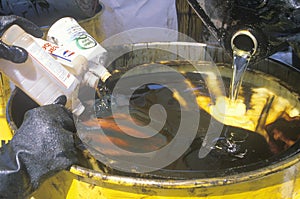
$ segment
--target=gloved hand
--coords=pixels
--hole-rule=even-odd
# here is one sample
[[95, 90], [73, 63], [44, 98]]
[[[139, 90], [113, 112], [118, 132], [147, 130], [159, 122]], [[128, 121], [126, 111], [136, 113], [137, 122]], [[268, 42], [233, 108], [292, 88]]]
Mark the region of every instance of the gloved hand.
[[[0, 38], [6, 30], [11, 26], [15, 24], [19, 26], [25, 30], [28, 33], [36, 37], [42, 37], [43, 33], [38, 26], [37, 26], [31, 22], [24, 18], [13, 15], [9, 15], [11, 16], [0, 16]], [[6, 44], [0, 40], [0, 58], [6, 59], [16, 63], [21, 63], [26, 61], [28, 54], [23, 48], [15, 46], [10, 46]]]
[[75, 127], [72, 115], [62, 104], [53, 104], [32, 109], [25, 114], [23, 123], [17, 131], [11, 141], [0, 149], [0, 198], [23, 198], [25, 197], [38, 187], [39, 184], [45, 179], [64, 169], [66, 169], [78, 162], [76, 149], [74, 143]]

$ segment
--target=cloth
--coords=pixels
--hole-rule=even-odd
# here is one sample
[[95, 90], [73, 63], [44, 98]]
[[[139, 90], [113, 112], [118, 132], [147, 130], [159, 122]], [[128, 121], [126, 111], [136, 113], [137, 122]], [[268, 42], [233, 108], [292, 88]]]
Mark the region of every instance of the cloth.
[[[103, 30], [105, 37], [108, 38], [117, 34], [122, 33], [122, 36], [127, 35], [126, 39], [124, 39], [124, 43], [150, 42], [153, 41], [177, 41], [177, 34], [164, 34], [163, 30], [160, 33], [159, 28], [164, 29], [168, 29], [171, 31], [177, 31], [178, 27], [177, 21], [176, 2], [175, 0], [104, 0], [100, 0], [104, 6], [103, 14], [100, 16], [101, 22], [101, 26]], [[131, 31], [134, 29], [140, 29], [136, 31]], [[150, 27], [154, 29], [146, 29]], [[140, 30], [144, 28], [146, 30]], [[156, 35], [156, 30], [158, 32]]]

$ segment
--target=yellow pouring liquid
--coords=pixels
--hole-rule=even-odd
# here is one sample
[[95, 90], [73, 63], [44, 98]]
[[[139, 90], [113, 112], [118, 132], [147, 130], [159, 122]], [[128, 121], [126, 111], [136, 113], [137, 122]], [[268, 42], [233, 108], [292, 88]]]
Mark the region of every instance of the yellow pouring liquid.
[[232, 62], [233, 73], [231, 83], [229, 90], [229, 97], [232, 102], [233, 102], [237, 99], [238, 93], [240, 89], [243, 79], [244, 74], [246, 70], [251, 59], [251, 53], [246, 51], [236, 49], [235, 47], [233, 50], [233, 64]]

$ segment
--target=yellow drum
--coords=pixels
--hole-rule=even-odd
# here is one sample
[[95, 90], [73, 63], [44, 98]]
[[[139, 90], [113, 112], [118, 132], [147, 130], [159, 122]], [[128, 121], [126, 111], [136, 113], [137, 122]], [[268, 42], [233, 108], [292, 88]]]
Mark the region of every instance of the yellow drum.
[[[103, 41], [105, 38], [105, 36], [102, 29], [101, 17], [104, 7], [104, 5], [100, 2], [101, 9], [100, 7], [99, 10], [93, 17], [87, 18], [78, 22], [89, 34], [99, 42]], [[46, 39], [47, 32], [49, 28], [49, 26], [44, 26], [42, 27], [41, 28], [44, 33], [45, 33], [44, 38]]]
[[11, 92], [10, 83], [10, 82], [7, 76], [0, 72], [0, 127], [1, 131], [0, 138], [0, 147], [4, 144], [8, 143], [8, 142], [12, 137], [12, 132], [7, 122], [6, 117], [6, 106], [10, 97]]
[[[257, 161], [240, 163], [240, 156], [230, 162], [230, 167], [220, 167], [201, 169], [178, 171], [176, 167], [169, 167], [160, 170], [142, 174], [126, 172], [116, 169], [113, 161], [107, 162], [97, 161], [94, 157], [99, 159], [96, 152], [83, 151], [90, 162], [90, 167], [75, 165], [68, 171], [63, 171], [48, 180], [33, 194], [31, 198], [142, 198], [255, 198], [300, 198], [300, 175], [298, 171], [300, 166], [299, 142], [298, 138], [292, 142], [286, 142], [280, 153], [275, 152], [281, 148], [274, 142], [276, 135], [271, 129], [272, 134], [262, 130], [265, 126], [274, 129], [280, 129], [273, 126], [275, 118], [280, 117], [298, 119], [300, 106], [298, 97], [300, 93], [300, 73], [291, 67], [273, 60], [268, 59], [250, 67], [243, 84], [256, 85], [250, 92], [260, 96], [253, 101], [253, 94], [249, 97], [243, 97], [247, 90], [245, 86], [239, 99], [244, 99], [248, 104], [245, 115], [250, 111], [258, 118], [251, 117], [252, 125], [241, 125], [237, 122], [229, 124], [248, 131], [259, 132], [251, 144], [264, 140], [268, 147], [272, 148], [274, 155]], [[230, 67], [231, 59], [219, 48], [197, 43], [173, 42], [171, 43], [143, 43], [128, 45], [107, 47], [109, 54], [108, 58], [109, 68], [114, 74], [122, 74], [137, 66], [146, 67], [150, 64], [166, 65], [183, 74], [206, 74], [205, 77], [211, 77], [208, 65], [212, 64], [218, 68], [220, 73], [225, 79], [230, 77]], [[30, 102], [27, 96], [18, 91], [14, 91], [9, 104], [9, 119], [11, 124], [18, 126], [22, 120], [22, 115], [27, 109], [36, 106]], [[210, 110], [203, 108], [208, 104], [212, 105], [213, 101], [209, 101], [209, 96], [196, 95], [198, 105], [204, 109], [203, 115]], [[260, 115], [255, 115], [256, 105], [262, 99], [268, 99], [270, 94], [272, 102], [265, 100], [264, 105], [260, 107]], [[258, 156], [264, 153], [263, 148], [252, 148], [254, 154]], [[153, 75], [158, 72], [155, 68], [149, 68], [148, 73]], [[28, 102], [28, 108], [24, 108], [24, 104], [15, 103], [21, 100]], [[193, 64], [201, 65], [200, 71], [192, 67]], [[192, 168], [202, 168], [200, 161]], [[218, 90], [215, 81], [211, 81], [213, 87]], [[297, 137], [300, 132], [297, 131], [293, 133]], [[174, 95], [180, 102], [180, 96]], [[239, 117], [241, 122], [245, 117]], [[140, 75], [138, 72], [131, 75]], [[218, 160], [222, 163], [222, 157]], [[202, 136], [197, 134], [196, 138]], [[201, 82], [199, 78], [196, 82]]]

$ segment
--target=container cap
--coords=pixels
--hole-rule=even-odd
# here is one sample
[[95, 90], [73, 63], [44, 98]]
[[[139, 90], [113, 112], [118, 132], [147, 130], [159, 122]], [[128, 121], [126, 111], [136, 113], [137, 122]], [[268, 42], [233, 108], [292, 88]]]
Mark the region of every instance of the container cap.
[[2, 37], [3, 42], [7, 43], [8, 45], [12, 45], [21, 35], [25, 33], [25, 32], [22, 28], [17, 25], [12, 25], [10, 28], [5, 31]]
[[87, 71], [89, 72], [86, 72], [83, 78], [84, 83], [92, 88], [97, 88], [97, 86], [99, 81], [99, 77], [92, 73], [93, 72]]
[[73, 111], [71, 112], [77, 116], [81, 115], [84, 111], [85, 109], [85, 108], [80, 101], [80, 100], [77, 99], [73, 101], [72, 106]]

